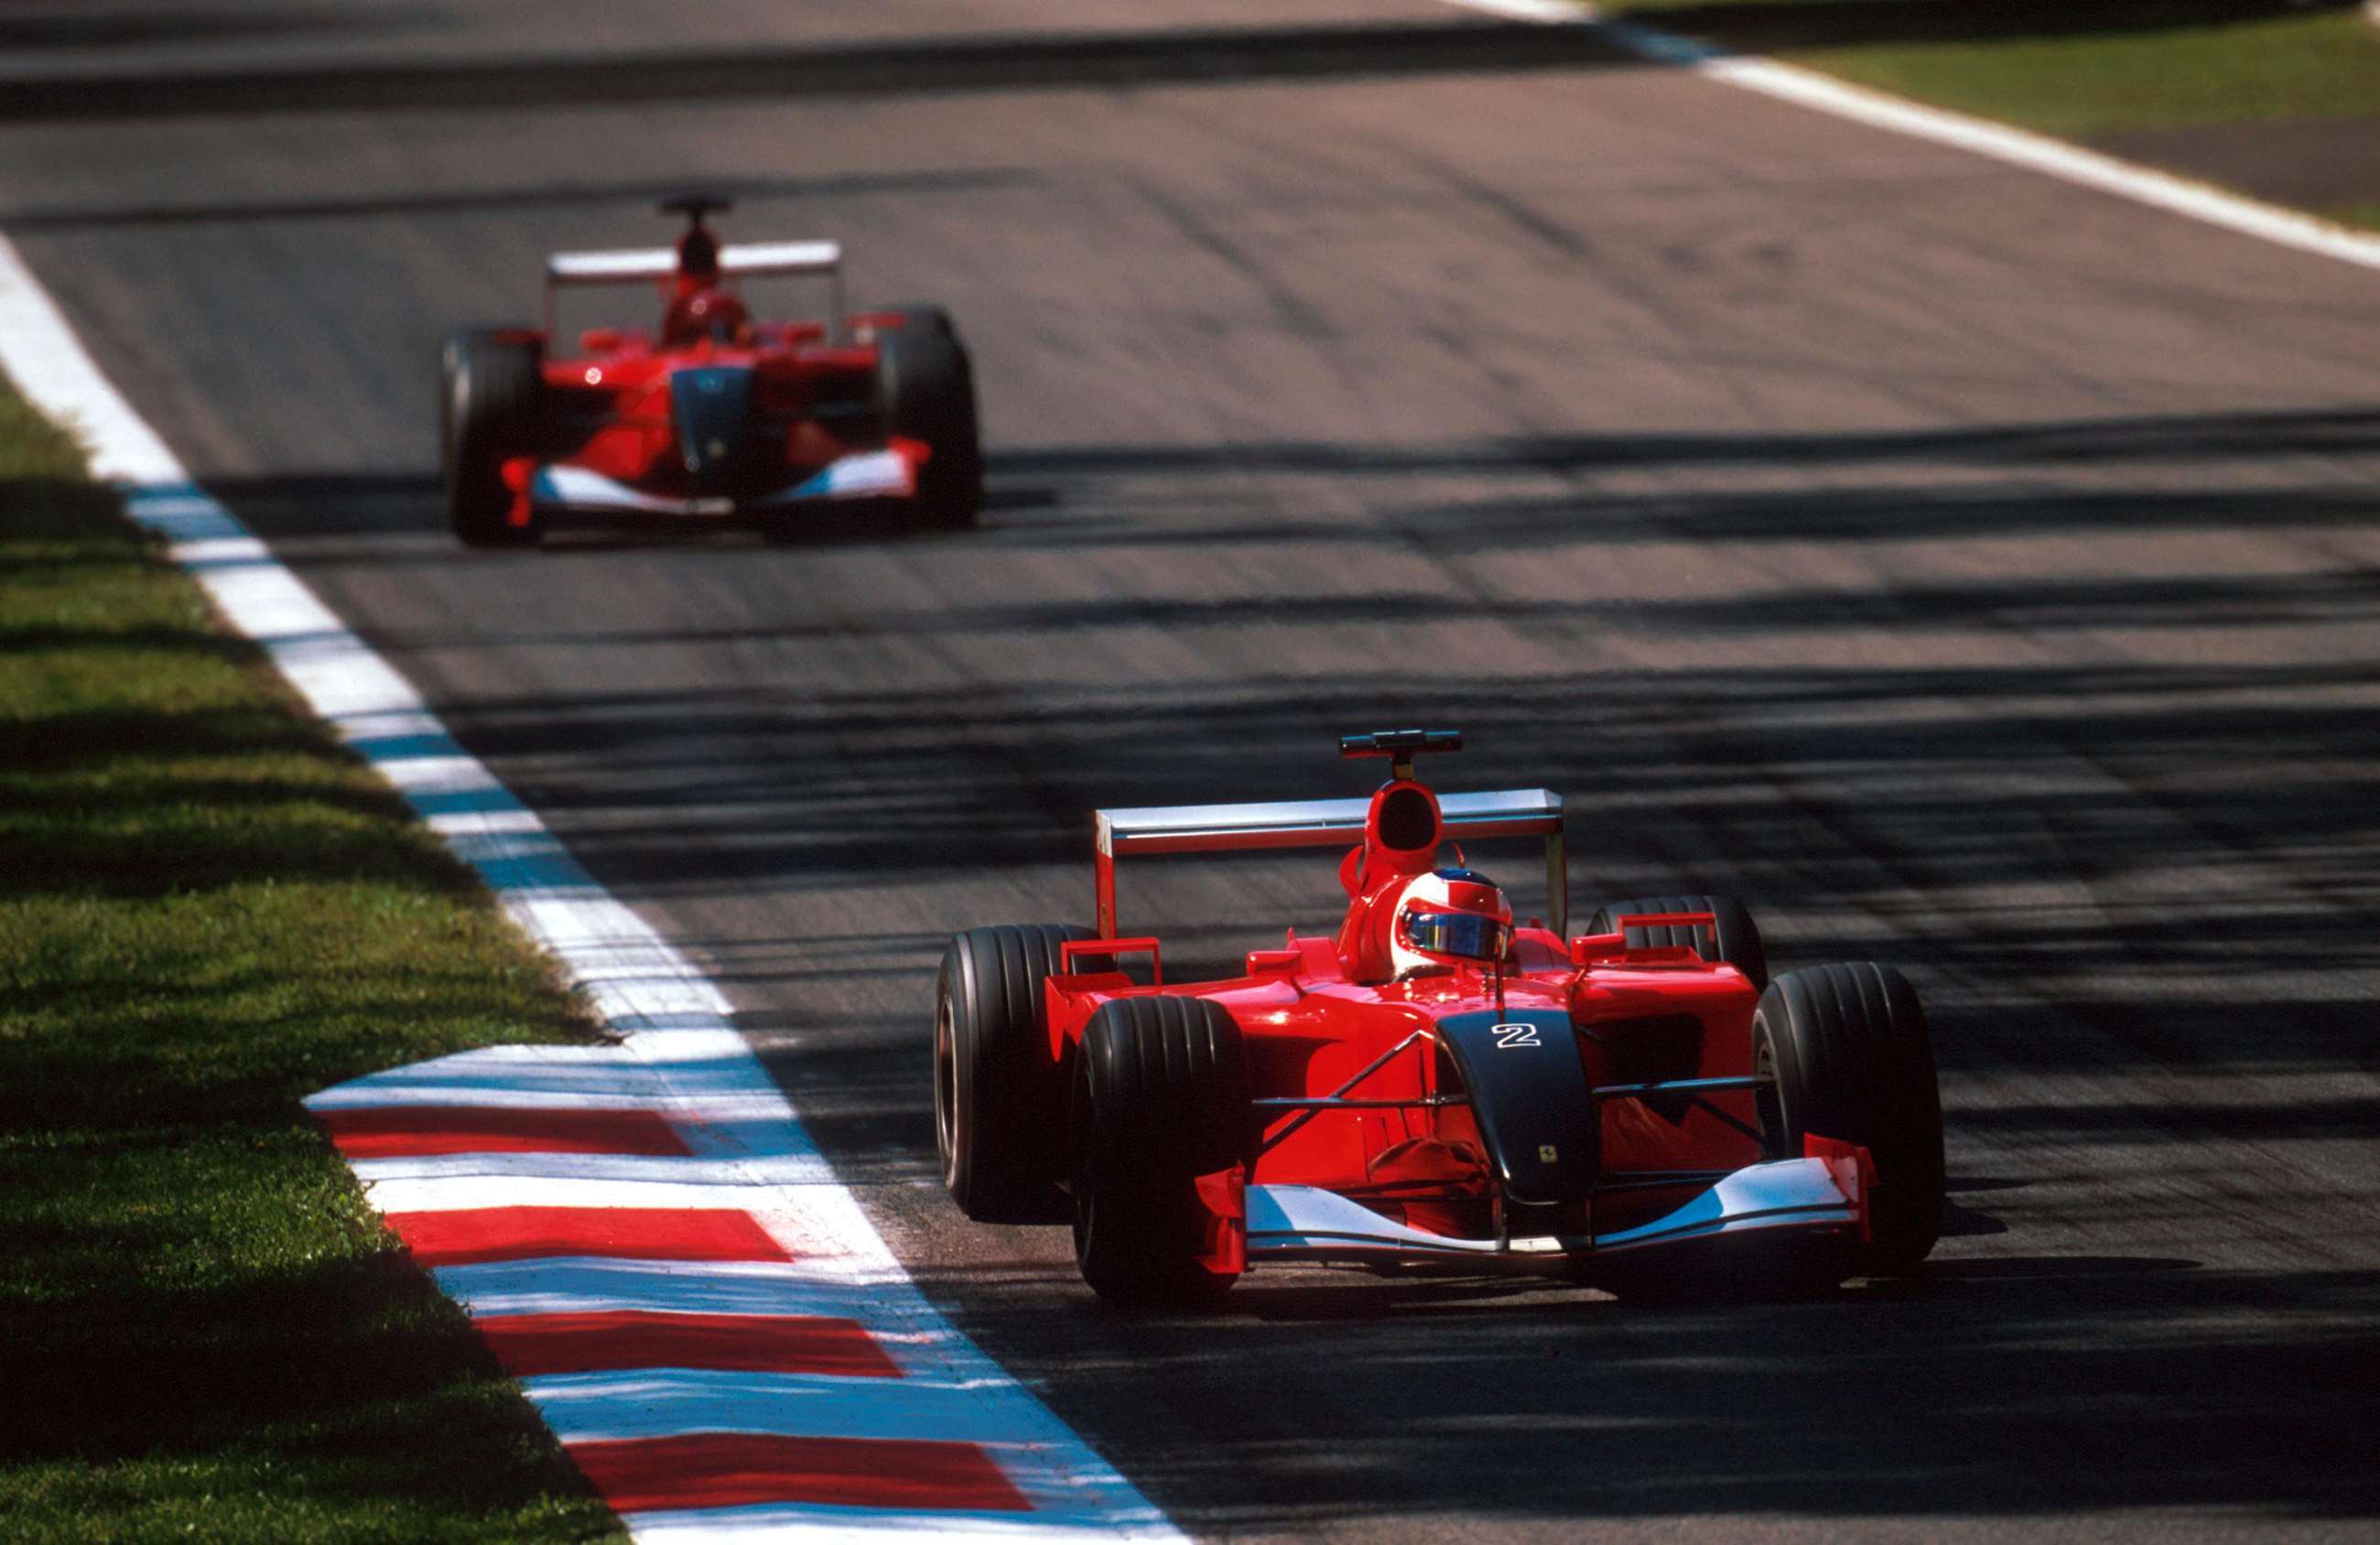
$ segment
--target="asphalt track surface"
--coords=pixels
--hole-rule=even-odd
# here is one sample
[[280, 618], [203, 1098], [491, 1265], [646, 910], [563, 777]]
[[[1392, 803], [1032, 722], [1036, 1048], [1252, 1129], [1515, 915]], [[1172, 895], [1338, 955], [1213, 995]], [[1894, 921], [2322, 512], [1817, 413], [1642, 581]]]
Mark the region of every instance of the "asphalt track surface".
[[[2380, 890], [2380, 279], [1562, 40], [1419, 4], [716, 5], [668, 44], [710, 62], [622, 105], [610, 59], [662, 46], [665, 4], [262, 7], [214, 5], [12, 6], [0, 15], [0, 220], [137, 408], [615, 889], [715, 974], [814, 1131], [925, 1289], [1192, 1532], [1249, 1538], [2274, 1533], [2367, 1537], [2380, 1504], [2380, 1081], [2374, 1073]], [[1447, 785], [1549, 785], [1572, 797], [1576, 900], [1707, 886], [1751, 901], [1783, 964], [1872, 956], [1906, 966], [1934, 1009], [1949, 1126], [1954, 1225], [1925, 1283], [1792, 1305], [1651, 1308], [1504, 1281], [1263, 1273], [1215, 1320], [1119, 1319], [1089, 1305], [1057, 1233], [966, 1225], [933, 1186], [925, 1032], [941, 941], [969, 923], [1086, 917], [1091, 806], [1360, 792], [1330, 734], [1422, 719], [1467, 730]], [[991, 460], [986, 529], [947, 540], [575, 537], [531, 554], [464, 554], [443, 533], [434, 484], [432, 345], [448, 325], [530, 314], [548, 249], [655, 240], [648, 199], [689, 180], [740, 189], [737, 235], [840, 237], [861, 298], [950, 304], [977, 350]], [[1191, 967], [1332, 918], [1327, 857], [1128, 871], [1123, 908]], [[879, 60], [850, 92], [821, 91], [804, 53], [836, 46]], [[914, 91], [880, 60], [959, 60], [967, 78]], [[261, 68], [303, 69], [282, 112], [256, 111]]]

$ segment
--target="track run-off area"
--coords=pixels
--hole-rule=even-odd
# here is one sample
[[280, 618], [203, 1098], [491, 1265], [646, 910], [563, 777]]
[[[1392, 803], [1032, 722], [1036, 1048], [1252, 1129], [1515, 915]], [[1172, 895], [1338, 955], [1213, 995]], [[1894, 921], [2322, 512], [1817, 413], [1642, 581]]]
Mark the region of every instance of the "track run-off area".
[[[2368, 1534], [2380, 1495], [2371, 1428], [2380, 1324], [2380, 274], [1743, 90], [1601, 40], [1401, 0], [579, 3], [142, 6], [155, 25], [11, 47], [0, 66], [0, 226], [130, 406], [585, 867], [704, 979], [917, 1289], [1180, 1528], [1200, 1538], [1916, 1535]], [[1726, 891], [1753, 905], [1779, 965], [1867, 956], [1902, 966], [1933, 1011], [1949, 1135], [1953, 1224], [1924, 1283], [1790, 1304], [1649, 1308], [1515, 1280], [1259, 1272], [1213, 1318], [1126, 1319], [1094, 1308], [1059, 1233], [968, 1225], [935, 1184], [926, 1053], [934, 968], [948, 933], [978, 922], [1088, 919], [1090, 808], [1359, 793], [1332, 734], [1424, 719], [1467, 732], [1445, 787], [1552, 786], [1571, 804], [1573, 898]], [[661, 240], [651, 201], [689, 184], [735, 192], [735, 236], [842, 240], [856, 300], [949, 305], [976, 351], [991, 482], [984, 529], [953, 538], [568, 536], [534, 554], [463, 554], [443, 531], [435, 478], [434, 344], [449, 326], [532, 317], [547, 251]], [[1160, 864], [1127, 877], [1123, 910], [1185, 974], [1332, 916], [1325, 860]], [[1527, 862], [1473, 854], [1533, 908]]]

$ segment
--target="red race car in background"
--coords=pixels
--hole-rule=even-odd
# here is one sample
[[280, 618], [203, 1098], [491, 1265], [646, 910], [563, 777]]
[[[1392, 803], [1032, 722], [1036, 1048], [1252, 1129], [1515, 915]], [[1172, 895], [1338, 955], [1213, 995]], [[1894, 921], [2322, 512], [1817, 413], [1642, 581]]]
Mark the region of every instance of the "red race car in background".
[[[1392, 776], [1369, 798], [1098, 811], [1095, 926], [980, 927], [957, 935], [941, 962], [934, 1034], [935, 1111], [944, 1184], [962, 1210], [979, 1222], [1071, 1223], [1081, 1273], [1100, 1296], [1127, 1303], [1208, 1299], [1263, 1259], [1437, 1262], [1541, 1269], [1629, 1291], [1808, 1285], [1912, 1270], [1937, 1242], [1945, 1192], [1940, 1107], [1925, 1016], [1911, 985], [1889, 966], [1827, 965], [1769, 976], [1761, 939], [1742, 906], [1719, 897], [1679, 896], [1607, 904], [1581, 937], [1564, 937], [1567, 883], [1561, 798], [1544, 789], [1439, 796], [1412, 775], [1415, 753], [1460, 748], [1453, 731], [1400, 731], [1343, 737], [1343, 755], [1391, 757]], [[1299, 935], [1247, 954], [1244, 973], [1220, 981], [1168, 982], [1157, 938], [1117, 936], [1114, 865], [1129, 856], [1341, 845], [1348, 912], [1335, 935]], [[1517, 835], [1544, 841], [1550, 920], [1516, 921], [1500, 889], [1462, 863], [1462, 844]], [[1118, 968], [1145, 956], [1145, 981]]]
[[[548, 261], [545, 328], [473, 329], [450, 335], [443, 348], [442, 439], [446, 509], [455, 537], [475, 547], [534, 543], [550, 522], [568, 517], [732, 519], [792, 535], [823, 504], [857, 500], [904, 503], [929, 525], [970, 526], [981, 505], [981, 462], [970, 358], [945, 311], [923, 305], [849, 315], [844, 310], [837, 244], [820, 241], [721, 246], [707, 223], [728, 201], [690, 195], [662, 206], [688, 223], [674, 249], [558, 253]], [[607, 285], [655, 285], [662, 311], [655, 333], [601, 326], [579, 334], [576, 353], [558, 355], [554, 339], [558, 289]], [[833, 302], [825, 321], [756, 321], [740, 294], [740, 281], [765, 276], [816, 276], [831, 283]]]

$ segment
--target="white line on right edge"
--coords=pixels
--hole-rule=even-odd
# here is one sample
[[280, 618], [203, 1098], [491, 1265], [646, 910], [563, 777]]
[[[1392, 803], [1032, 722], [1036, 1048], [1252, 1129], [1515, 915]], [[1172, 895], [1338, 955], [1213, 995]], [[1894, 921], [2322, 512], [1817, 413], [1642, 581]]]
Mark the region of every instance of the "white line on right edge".
[[2380, 269], [2380, 237], [2357, 233], [2301, 213], [2227, 192], [2050, 138], [1977, 117], [1924, 105], [1774, 60], [1737, 55], [1632, 21], [1605, 19], [1592, 6], [1554, 0], [1443, 0], [1447, 4], [1524, 22], [1593, 28], [1640, 56], [1686, 68], [1710, 79], [1877, 128], [2001, 161], [2288, 248], [2372, 269]]

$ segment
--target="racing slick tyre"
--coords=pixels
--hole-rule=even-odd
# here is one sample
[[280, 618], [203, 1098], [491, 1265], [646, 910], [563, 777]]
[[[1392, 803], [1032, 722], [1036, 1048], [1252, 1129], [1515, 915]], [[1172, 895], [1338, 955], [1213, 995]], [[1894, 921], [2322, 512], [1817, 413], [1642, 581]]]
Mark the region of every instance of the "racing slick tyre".
[[[934, 1033], [935, 1110], [938, 1145], [945, 1186], [964, 1213], [978, 1222], [1056, 1223], [1068, 1222], [1072, 1211], [1061, 1187], [1068, 1162], [1063, 1136], [1067, 1092], [1062, 1071], [1049, 1057], [1044, 1025], [1046, 978], [1059, 970], [1061, 943], [1095, 937], [1091, 931], [1069, 925], [1040, 924], [977, 928], [954, 936], [941, 965]], [[1111, 969], [1105, 960], [1084, 960], [1083, 969]]]
[[533, 451], [542, 410], [542, 345], [476, 329], [451, 335], [442, 349], [442, 446], [444, 495], [450, 528], [465, 545], [484, 547], [533, 544], [540, 535], [536, 525], [514, 526], [509, 520], [515, 496], [502, 478], [504, 460]]
[[1922, 1007], [1913, 989], [1897, 969], [1871, 963], [1825, 965], [1781, 973], [1763, 993], [1752, 1027], [1755, 1071], [1775, 1078], [1756, 1098], [1765, 1149], [1769, 1159], [1799, 1158], [1807, 1133], [1862, 1145], [1869, 1150], [1876, 1171], [1870, 1206], [1871, 1240], [1853, 1246], [1845, 1275], [1879, 1275], [1910, 1272], [1927, 1256], [1939, 1235], [1946, 1184], [1942, 1123], [1935, 1063]]
[[926, 524], [943, 529], [963, 529], [975, 525], [981, 506], [983, 468], [971, 359], [945, 314], [935, 308], [910, 308], [905, 324], [879, 334], [879, 387], [887, 433], [924, 443], [931, 452], [917, 471], [917, 511]]
[[[1677, 895], [1651, 897], [1607, 904], [1597, 910], [1589, 927], [1591, 935], [1615, 932], [1614, 919], [1621, 916], [1684, 912], [1709, 912], [1715, 916], [1718, 960], [1736, 967], [1758, 991], [1769, 986], [1768, 967], [1762, 938], [1747, 909], [1730, 897], [1702, 895]], [[1685, 927], [1654, 927], [1627, 929], [1627, 942], [1631, 948], [1685, 946], [1702, 950], [1696, 929]]]
[[1160, 996], [1110, 1001], [1087, 1023], [1076, 1056], [1072, 1113], [1074, 1234], [1077, 1264], [1087, 1283], [1103, 1299], [1126, 1308], [1208, 1303], [1228, 1291], [1234, 1278], [1211, 1271], [1200, 1261], [1208, 1244], [1194, 1177], [1230, 1168], [1244, 1160], [1251, 1131], [1247, 1060], [1240, 1030], [1224, 1007], [1200, 998]]

